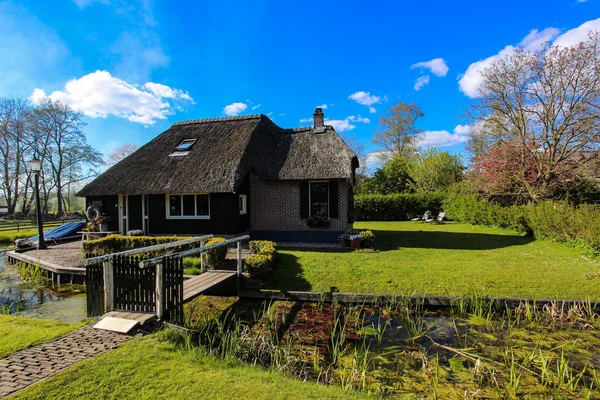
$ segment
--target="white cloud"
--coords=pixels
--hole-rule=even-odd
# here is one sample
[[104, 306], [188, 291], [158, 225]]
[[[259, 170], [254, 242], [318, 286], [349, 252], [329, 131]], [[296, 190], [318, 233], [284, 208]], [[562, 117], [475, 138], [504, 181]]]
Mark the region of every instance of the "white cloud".
[[315, 106], [318, 108], [322, 108], [324, 110], [328, 108], [328, 105], [326, 104], [321, 104], [323, 105], [319, 105]]
[[81, 9], [82, 9], [94, 3], [100, 3], [105, 5], [109, 4], [109, 1], [107, 0], [73, 0], [74, 3]]
[[254, 110], [255, 110], [259, 108], [262, 104], [260, 102], [259, 104], [251, 107], [253, 111]]
[[435, 75], [439, 77], [445, 77], [449, 69], [449, 68], [443, 58], [436, 58], [429, 61], [420, 62], [416, 63], [411, 66], [412, 69], [417, 68], [424, 68], [428, 69]]
[[600, 32], [600, 17], [599, 19], [593, 20], [588, 21], [579, 26], [564, 33], [557, 38], [552, 45], [565, 47], [577, 45], [581, 42], [588, 40], [588, 35], [590, 31], [599, 30]]
[[325, 119], [325, 124], [333, 126], [333, 127], [337, 133], [345, 132], [353, 130], [356, 126], [351, 123], [351, 121], [347, 118], [341, 120], [329, 119]]
[[177, 106], [175, 102], [187, 101], [194, 102], [188, 93], [178, 89], [174, 89], [167, 86], [150, 82], [140, 86], [129, 83], [121, 79], [114, 77], [107, 71], [97, 71], [76, 79], [68, 80], [63, 91], [56, 91], [47, 96], [41, 88], [35, 88], [30, 98], [33, 102], [38, 103], [47, 98], [67, 104], [93, 118], [104, 117], [111, 115], [146, 125], [152, 124], [158, 119], [165, 119], [172, 114]]
[[359, 115], [358, 117], [354, 116], [349, 116], [347, 119], [353, 122], [359, 122], [366, 123], [370, 123], [370, 119], [368, 118], [364, 118]]
[[383, 151], [378, 151], [372, 152], [368, 154], [364, 161], [365, 165], [364, 166], [366, 170], [371, 171], [375, 169], [385, 162], [390, 159], [392, 154], [391, 152], [382, 150]]
[[457, 125], [451, 133], [445, 130], [433, 131], [424, 131], [418, 145], [423, 148], [432, 147], [446, 147], [466, 142], [468, 139], [468, 134], [472, 128], [470, 125]]
[[505, 57], [509, 56], [519, 47], [523, 48], [530, 51], [539, 51], [545, 43], [551, 42], [553, 46], [561, 46], [566, 47], [575, 45], [588, 39], [589, 32], [595, 30], [600, 30], [600, 18], [588, 21], [579, 26], [561, 34], [559, 29], [551, 27], [546, 28], [541, 31], [535, 30], [531, 30], [528, 35], [521, 40], [517, 46], [508, 45], [497, 54], [471, 64], [463, 75], [459, 78], [459, 88], [463, 93], [472, 98], [479, 97], [479, 89], [483, 81], [481, 73], [484, 69], [490, 66], [493, 62]]
[[359, 104], [364, 105], [368, 107], [371, 113], [375, 113], [376, 109], [371, 105], [381, 103], [382, 99], [381, 97], [374, 95], [370, 95], [370, 92], [359, 91], [352, 94], [347, 98], [353, 100]]
[[223, 108], [223, 112], [225, 115], [232, 116], [236, 116], [243, 112], [247, 109], [247, 105], [244, 103], [238, 102], [234, 102], [234, 103], [227, 105]]
[[424, 86], [430, 83], [430, 79], [429, 75], [425, 75], [417, 78], [413, 87], [415, 89], [414, 90], [418, 91]]
[[313, 118], [304, 118], [299, 121], [301, 123], [313, 123]]

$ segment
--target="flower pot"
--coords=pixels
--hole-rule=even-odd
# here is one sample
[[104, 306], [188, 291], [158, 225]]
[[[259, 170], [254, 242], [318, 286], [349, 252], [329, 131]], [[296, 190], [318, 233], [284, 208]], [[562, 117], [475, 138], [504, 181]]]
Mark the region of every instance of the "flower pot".
[[362, 247], [361, 246], [361, 240], [350, 240], [350, 247], [354, 249]]
[[340, 242], [340, 246], [343, 248], [345, 248], [349, 247], [349, 240], [341, 240]]

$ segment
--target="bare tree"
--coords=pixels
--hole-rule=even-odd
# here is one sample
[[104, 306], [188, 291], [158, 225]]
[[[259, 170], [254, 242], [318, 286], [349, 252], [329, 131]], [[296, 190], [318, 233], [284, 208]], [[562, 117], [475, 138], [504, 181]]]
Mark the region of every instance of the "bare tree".
[[125, 144], [115, 149], [107, 155], [107, 158], [105, 162], [106, 165], [110, 166], [114, 165], [134, 152], [140, 147], [136, 144]]
[[393, 157], [399, 156], [404, 157], [415, 152], [417, 148], [418, 142], [421, 136], [422, 130], [416, 127], [416, 123], [418, 119], [422, 118], [424, 114], [416, 103], [399, 102], [391, 107], [387, 112], [385, 116], [380, 117], [380, 124], [382, 130], [376, 133], [372, 141], [377, 144], [392, 154]]
[[72, 184], [88, 178], [97, 173], [91, 167], [102, 164], [101, 154], [87, 144], [87, 140], [82, 130], [85, 125], [82, 114], [72, 109], [67, 105], [49, 100], [45, 100], [35, 112], [35, 128], [38, 136], [36, 141], [41, 155], [46, 162], [48, 170], [44, 171], [43, 179], [44, 193], [47, 199], [51, 190], [56, 189], [57, 215], [63, 215], [65, 208], [64, 189]]
[[488, 143], [518, 143], [532, 160], [536, 174], [519, 174], [527, 177], [528, 181], [522, 183], [532, 200], [546, 198], [554, 191], [553, 184], [559, 174], [564, 176], [577, 172], [580, 165], [571, 161], [577, 153], [589, 149], [597, 148], [600, 140], [600, 34], [592, 33], [588, 40], [572, 47], [546, 46], [539, 52], [533, 52], [522, 49], [517, 50], [511, 54], [494, 62], [482, 72], [483, 83], [480, 89], [480, 96], [471, 104], [469, 112], [475, 123], [483, 123], [487, 128], [481, 140]]
[[30, 120], [32, 112], [32, 106], [27, 100], [20, 98], [0, 98], [0, 153], [1, 173], [0, 190], [7, 203], [9, 214], [14, 213], [23, 191], [21, 180], [27, 168], [26, 155], [28, 152], [28, 137], [30, 134]]

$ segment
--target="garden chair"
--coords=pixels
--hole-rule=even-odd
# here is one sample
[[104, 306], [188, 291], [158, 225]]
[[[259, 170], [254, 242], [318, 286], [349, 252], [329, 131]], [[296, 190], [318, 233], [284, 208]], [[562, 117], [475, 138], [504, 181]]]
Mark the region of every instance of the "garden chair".
[[445, 212], [440, 212], [436, 218], [432, 218], [426, 219], [422, 222], [427, 223], [435, 222], [437, 224], [442, 224], [444, 223], [443, 220], [445, 217]]
[[410, 220], [416, 222], [420, 221], [424, 221], [432, 218], [432, 214], [431, 211], [426, 211], [424, 215], [412, 219]]

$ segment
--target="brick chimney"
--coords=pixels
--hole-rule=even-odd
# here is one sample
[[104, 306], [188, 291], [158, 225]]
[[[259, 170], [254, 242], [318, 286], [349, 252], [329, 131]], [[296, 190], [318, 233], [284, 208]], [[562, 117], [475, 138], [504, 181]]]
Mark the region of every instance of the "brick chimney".
[[316, 107], [314, 115], [313, 113], [314, 119], [314, 129], [320, 129], [324, 128], [324, 115], [322, 109], [323, 108], [317, 108]]

